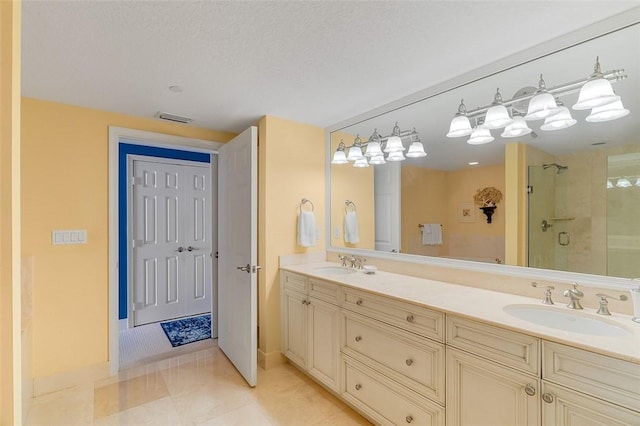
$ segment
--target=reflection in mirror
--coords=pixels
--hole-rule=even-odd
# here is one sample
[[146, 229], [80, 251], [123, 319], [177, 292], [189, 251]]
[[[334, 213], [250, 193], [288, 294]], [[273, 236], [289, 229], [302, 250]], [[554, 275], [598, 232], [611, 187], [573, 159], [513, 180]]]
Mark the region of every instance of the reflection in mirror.
[[[640, 24], [635, 24], [491, 75], [487, 77], [353, 124], [330, 133], [331, 153], [335, 152], [342, 140], [346, 154], [357, 139], [366, 157], [370, 141], [380, 142], [384, 152], [388, 138], [397, 124], [407, 154], [412, 143], [420, 139], [428, 156], [389, 162], [392, 152], [386, 152], [385, 163], [354, 168], [352, 162], [331, 165], [331, 245], [432, 256], [624, 277], [640, 277], [640, 224], [635, 218], [640, 207], [639, 165], [640, 161], [640, 88], [638, 84], [640, 73]], [[579, 90], [599, 67], [614, 89], [595, 101]], [[344, 243], [345, 200], [352, 200], [358, 205], [359, 243]], [[491, 222], [485, 205], [475, 196], [485, 188], [494, 188], [504, 196], [491, 210]], [[546, 88], [550, 94], [551, 106], [533, 107], [531, 99]], [[526, 217], [515, 230], [505, 226], [509, 215]], [[519, 181], [522, 175], [522, 187], [508, 190], [509, 182]], [[505, 246], [523, 248], [516, 256], [506, 251]], [[494, 103], [507, 107], [507, 119], [495, 107]], [[485, 136], [470, 133], [471, 127], [482, 128]], [[469, 118], [449, 126], [457, 110], [456, 117]], [[523, 203], [508, 203], [518, 197], [523, 197]], [[547, 116], [549, 107], [556, 113]]]

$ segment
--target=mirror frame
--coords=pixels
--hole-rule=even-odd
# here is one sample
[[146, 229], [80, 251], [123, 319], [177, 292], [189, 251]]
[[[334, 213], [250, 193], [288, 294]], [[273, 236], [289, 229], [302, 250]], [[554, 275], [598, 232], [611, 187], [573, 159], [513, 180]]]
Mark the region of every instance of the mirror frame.
[[[327, 215], [326, 213], [325, 236], [327, 243], [327, 252], [357, 255], [369, 258], [435, 266], [463, 270], [558, 282], [577, 282], [584, 285], [625, 290], [635, 287], [629, 278], [615, 277], [501, 264], [494, 264], [399, 253], [389, 253], [372, 250], [331, 246], [331, 161], [332, 156], [331, 143], [331, 133], [344, 128], [382, 115], [390, 111], [437, 96], [443, 93], [525, 64], [605, 35], [640, 23], [640, 6], [612, 17], [517, 53], [423, 90], [394, 101], [325, 128], [326, 169], [325, 178]], [[630, 78], [640, 78], [639, 74]]]

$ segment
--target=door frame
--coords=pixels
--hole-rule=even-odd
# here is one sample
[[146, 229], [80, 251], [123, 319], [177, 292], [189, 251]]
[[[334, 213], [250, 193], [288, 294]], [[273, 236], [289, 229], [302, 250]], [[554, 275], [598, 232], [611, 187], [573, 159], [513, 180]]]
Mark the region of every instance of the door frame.
[[[119, 222], [118, 217], [119, 205], [118, 201], [119, 193], [118, 181], [119, 173], [119, 144], [123, 143], [153, 147], [184, 150], [211, 154], [213, 156], [217, 156], [219, 147], [223, 144], [218, 142], [163, 134], [113, 126], [109, 126], [108, 130], [109, 152], [109, 171], [108, 175], [109, 189], [108, 215], [109, 237], [108, 270], [109, 292], [109, 336], [108, 361], [110, 374], [115, 375], [119, 370], [119, 333], [120, 329], [119, 314], [119, 262], [118, 258], [119, 232]], [[215, 161], [211, 161], [212, 173], [212, 178], [214, 177], [213, 168]], [[212, 293], [212, 303], [217, 300]]]

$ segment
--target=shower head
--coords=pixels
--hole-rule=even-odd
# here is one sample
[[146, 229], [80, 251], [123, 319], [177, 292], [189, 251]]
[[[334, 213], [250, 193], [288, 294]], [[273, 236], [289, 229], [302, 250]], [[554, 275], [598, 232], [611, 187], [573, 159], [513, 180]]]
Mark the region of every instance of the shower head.
[[558, 165], [560, 164], [555, 163], [552, 163], [548, 164], [543, 164], [543, 169], [547, 169], [551, 167], [555, 167], [556, 169], [556, 173], [559, 174], [564, 173], [567, 169], [568, 171], [568, 166]]

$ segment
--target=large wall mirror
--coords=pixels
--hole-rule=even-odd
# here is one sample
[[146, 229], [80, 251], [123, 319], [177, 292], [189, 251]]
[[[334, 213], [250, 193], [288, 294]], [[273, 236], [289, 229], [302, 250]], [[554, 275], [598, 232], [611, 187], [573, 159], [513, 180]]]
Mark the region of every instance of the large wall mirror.
[[[365, 154], [379, 135], [385, 149], [394, 131], [399, 131], [407, 155], [412, 142], [421, 141], [428, 156], [391, 162], [385, 153], [385, 164], [354, 167], [354, 161], [330, 165], [330, 239], [332, 249], [359, 249], [456, 259], [626, 278], [640, 277], [640, 53], [640, 24], [635, 23], [604, 32], [583, 41], [523, 60], [517, 65], [483, 74], [488, 76], [440, 90], [432, 95], [381, 111], [377, 110], [331, 128], [327, 136], [331, 158], [342, 142], [346, 157], [355, 140], [362, 143]], [[540, 74], [559, 106], [565, 106], [575, 122], [549, 119], [521, 120], [531, 131], [500, 128], [485, 131], [495, 139], [486, 143], [480, 138], [469, 144], [471, 136], [447, 137], [452, 119], [463, 99], [472, 126], [489, 121], [482, 109], [493, 104], [497, 87], [511, 117], [528, 116], [530, 99], [539, 87]], [[576, 110], [581, 83], [570, 87], [569, 83], [587, 79], [593, 71], [597, 56], [602, 71], [623, 105]], [[508, 241], [524, 248], [522, 256], [509, 258]], [[520, 230], [506, 225], [510, 215], [521, 215]], [[510, 190], [509, 179], [522, 178], [523, 186]], [[607, 121], [601, 120], [620, 113], [621, 109], [630, 111], [626, 116]], [[513, 197], [522, 197], [521, 208], [511, 208]]]

